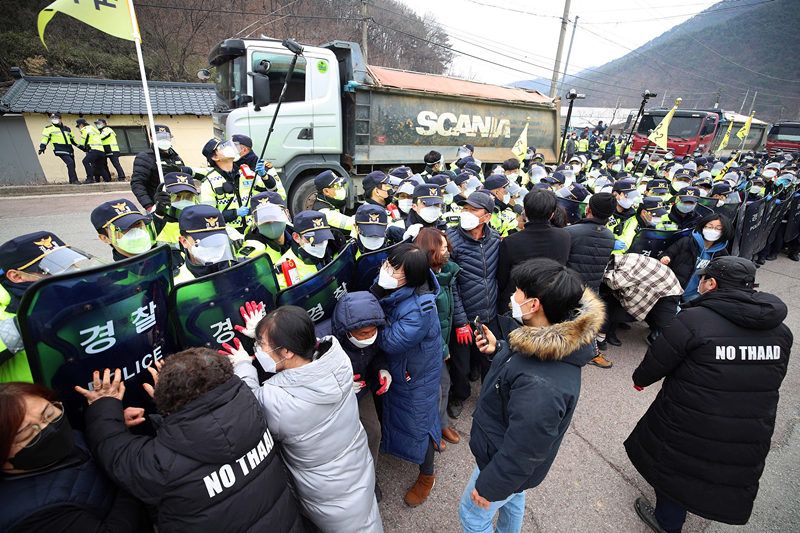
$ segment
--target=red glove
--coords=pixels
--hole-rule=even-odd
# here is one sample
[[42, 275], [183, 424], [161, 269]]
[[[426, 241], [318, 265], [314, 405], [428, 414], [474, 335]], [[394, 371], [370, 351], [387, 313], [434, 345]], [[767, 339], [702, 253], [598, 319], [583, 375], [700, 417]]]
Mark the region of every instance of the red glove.
[[645, 388], [637, 385], [634, 385], [634, 389], [638, 391], [643, 391], [644, 389]]
[[353, 393], [357, 393], [366, 386], [366, 382], [365, 381], [361, 379], [361, 375], [360, 374], [356, 374], [352, 377], [354, 378], [353, 385]]
[[387, 392], [392, 382], [392, 378], [389, 372], [382, 368], [379, 372], [379, 382], [381, 386], [376, 392], [377, 395], [382, 395]]
[[468, 345], [473, 342], [472, 331], [468, 324], [455, 329], [457, 343], [460, 344]]

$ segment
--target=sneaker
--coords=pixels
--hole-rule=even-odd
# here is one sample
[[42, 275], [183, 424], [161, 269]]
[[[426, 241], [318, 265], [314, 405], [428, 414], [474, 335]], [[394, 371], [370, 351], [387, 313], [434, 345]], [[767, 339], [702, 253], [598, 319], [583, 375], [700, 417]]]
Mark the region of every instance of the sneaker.
[[648, 526], [656, 533], [668, 533], [659, 525], [654, 513], [654, 509], [648, 500], [644, 496], [636, 499], [634, 506], [637, 514], [642, 520]]
[[602, 368], [611, 368], [614, 364], [606, 358], [604, 354], [600, 353], [592, 359], [589, 363], [595, 366]]
[[453, 398], [448, 402], [447, 411], [448, 416], [452, 418], [457, 419], [460, 415], [463, 409], [463, 401]]
[[598, 350], [598, 351], [602, 352], [603, 351], [607, 351], [608, 347], [608, 345], [606, 341], [605, 340], [601, 341], [597, 340], [596, 343]]

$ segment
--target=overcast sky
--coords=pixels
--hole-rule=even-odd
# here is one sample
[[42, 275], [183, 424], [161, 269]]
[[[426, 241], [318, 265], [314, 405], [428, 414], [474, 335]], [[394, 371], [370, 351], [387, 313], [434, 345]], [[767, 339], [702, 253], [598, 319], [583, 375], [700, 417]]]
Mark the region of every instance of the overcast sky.
[[[456, 54], [451, 74], [479, 81], [500, 84], [539, 77], [551, 79], [564, 5], [562, 0], [400, 0], [421, 15], [432, 14], [444, 26], [451, 38], [451, 44], [454, 49], [502, 64], [517, 70], [505, 68], [476, 59]], [[595, 67], [622, 56], [684, 21], [718, 1], [714, 0], [572, 0], [569, 18], [580, 17], [567, 72], [573, 74], [587, 67]], [[571, 21], [565, 39], [561, 70], [563, 71], [572, 30]], [[535, 87], [546, 92], [547, 87]]]

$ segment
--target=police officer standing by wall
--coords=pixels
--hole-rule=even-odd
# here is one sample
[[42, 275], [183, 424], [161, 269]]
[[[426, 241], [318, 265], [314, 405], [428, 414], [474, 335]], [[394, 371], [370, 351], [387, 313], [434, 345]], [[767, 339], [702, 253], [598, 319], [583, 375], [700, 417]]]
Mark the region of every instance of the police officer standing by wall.
[[69, 183], [74, 184], [80, 184], [75, 169], [75, 164], [74, 151], [72, 147], [75, 143], [71, 129], [62, 123], [60, 114], [56, 113], [50, 115], [50, 124], [43, 129], [38, 154], [41, 155], [45, 152], [46, 147], [49, 143], [53, 144], [53, 153], [62, 160], [67, 168]]
[[120, 152], [116, 134], [113, 129], [109, 127], [105, 119], [100, 118], [95, 121], [95, 125], [99, 132], [105, 154], [107, 160], [111, 162], [117, 173], [117, 180], [121, 182], [126, 180], [126, 175], [120, 163], [119, 158]]
[[75, 142], [87, 154], [82, 160], [87, 176], [86, 183], [91, 183], [96, 182], [98, 177], [102, 177], [103, 181], [110, 182], [111, 178], [106, 165], [105, 157], [105, 153], [99, 131], [95, 127], [91, 125], [83, 118], [80, 118], [75, 121], [81, 138]]

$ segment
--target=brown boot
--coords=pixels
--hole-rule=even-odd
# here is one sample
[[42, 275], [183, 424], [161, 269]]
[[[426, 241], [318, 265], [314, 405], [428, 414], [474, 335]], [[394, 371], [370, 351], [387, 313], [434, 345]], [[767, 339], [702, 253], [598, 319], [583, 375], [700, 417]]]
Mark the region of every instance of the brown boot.
[[452, 426], [442, 429], [442, 436], [444, 440], [452, 444], [456, 444], [460, 442], [460, 437], [456, 430], [453, 426]]
[[410, 507], [415, 507], [420, 505], [426, 501], [431, 491], [435, 484], [435, 475], [429, 475], [419, 474], [418, 478], [414, 485], [409, 489], [404, 498], [404, 502]]
[[439, 446], [437, 451], [440, 453], [445, 451], [447, 446], [445, 440], [441, 440], [439, 443]]

